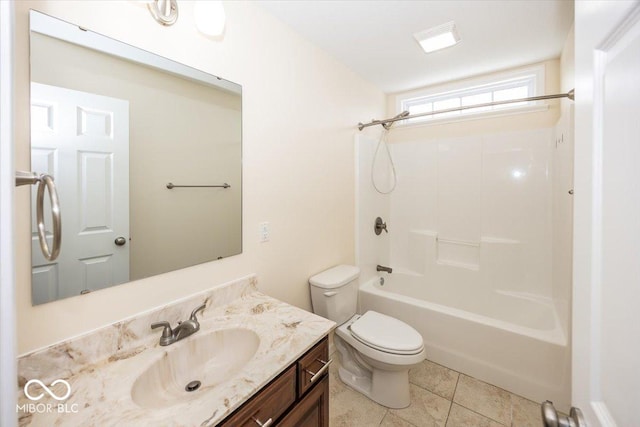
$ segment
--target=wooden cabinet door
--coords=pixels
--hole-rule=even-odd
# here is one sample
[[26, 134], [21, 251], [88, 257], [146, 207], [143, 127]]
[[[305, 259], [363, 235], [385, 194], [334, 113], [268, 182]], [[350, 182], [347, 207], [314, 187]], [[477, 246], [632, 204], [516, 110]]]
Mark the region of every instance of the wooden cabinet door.
[[325, 375], [325, 377], [316, 384], [311, 390], [286, 416], [278, 425], [282, 427], [329, 427], [329, 375]]

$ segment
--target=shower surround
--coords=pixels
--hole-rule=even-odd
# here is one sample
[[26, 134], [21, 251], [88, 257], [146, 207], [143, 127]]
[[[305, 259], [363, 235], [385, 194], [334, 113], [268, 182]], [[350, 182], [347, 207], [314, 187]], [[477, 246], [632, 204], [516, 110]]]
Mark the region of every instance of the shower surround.
[[[555, 206], [570, 196], [560, 183], [568, 158], [562, 153], [570, 148], [570, 134], [557, 127], [450, 138], [398, 141], [389, 145], [398, 176], [396, 189], [389, 195], [377, 194], [371, 185], [371, 167], [378, 136], [373, 132], [356, 136], [358, 200], [358, 261], [363, 271], [360, 294], [361, 311], [374, 310], [397, 317], [413, 326], [423, 335], [429, 359], [538, 401], [546, 399], [554, 400], [559, 408], [568, 408], [570, 372], [568, 293], [571, 282], [558, 283], [560, 274], [554, 270], [567, 255], [554, 252], [558, 240], [566, 230], [560, 230], [556, 216], [570, 214]], [[381, 188], [392, 183], [385, 150], [380, 148], [374, 169], [375, 180]], [[389, 234], [377, 236], [373, 233], [373, 221], [377, 215], [388, 221]], [[376, 263], [394, 267], [391, 275], [375, 273]], [[379, 276], [386, 280], [380, 287]]]

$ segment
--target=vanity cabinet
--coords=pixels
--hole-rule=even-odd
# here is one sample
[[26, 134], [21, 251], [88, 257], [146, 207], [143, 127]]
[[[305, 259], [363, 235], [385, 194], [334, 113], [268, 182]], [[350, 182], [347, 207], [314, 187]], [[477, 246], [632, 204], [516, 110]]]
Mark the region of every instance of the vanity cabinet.
[[263, 426], [302, 427], [329, 427], [329, 378], [326, 366], [328, 359], [328, 340], [326, 336], [309, 351], [288, 367], [277, 377], [264, 387], [243, 405], [221, 422], [220, 427], [254, 427]]
[[282, 420], [278, 425], [284, 427], [329, 427], [329, 376], [324, 374], [324, 377], [315, 384], [310, 392], [302, 398]]

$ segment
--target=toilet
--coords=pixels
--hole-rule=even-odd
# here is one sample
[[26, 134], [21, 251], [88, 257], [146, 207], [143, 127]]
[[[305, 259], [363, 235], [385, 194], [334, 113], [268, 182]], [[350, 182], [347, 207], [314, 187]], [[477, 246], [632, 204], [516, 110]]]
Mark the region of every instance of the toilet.
[[356, 314], [357, 304], [359, 268], [348, 265], [340, 265], [313, 276], [309, 279], [312, 303], [314, 313], [336, 322], [339, 326], [335, 329], [334, 343], [340, 354], [341, 364], [339, 371], [340, 379], [347, 385], [378, 403], [389, 408], [403, 408], [409, 406], [410, 400], [408, 370], [425, 360], [425, 351], [422, 337], [415, 329], [398, 319], [373, 311], [368, 311], [361, 315]]

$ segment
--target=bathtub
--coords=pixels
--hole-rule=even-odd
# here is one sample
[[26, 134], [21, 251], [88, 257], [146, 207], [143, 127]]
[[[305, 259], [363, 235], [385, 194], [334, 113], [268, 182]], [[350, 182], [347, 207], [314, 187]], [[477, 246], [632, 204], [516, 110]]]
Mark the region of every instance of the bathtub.
[[372, 310], [398, 318], [415, 328], [423, 337], [427, 353], [427, 359], [502, 388], [537, 402], [552, 400], [560, 410], [567, 411], [570, 406], [570, 354], [566, 335], [552, 301], [533, 295], [467, 286], [463, 283], [440, 285], [427, 282], [423, 276], [395, 272], [361, 282], [359, 293], [360, 312]]

